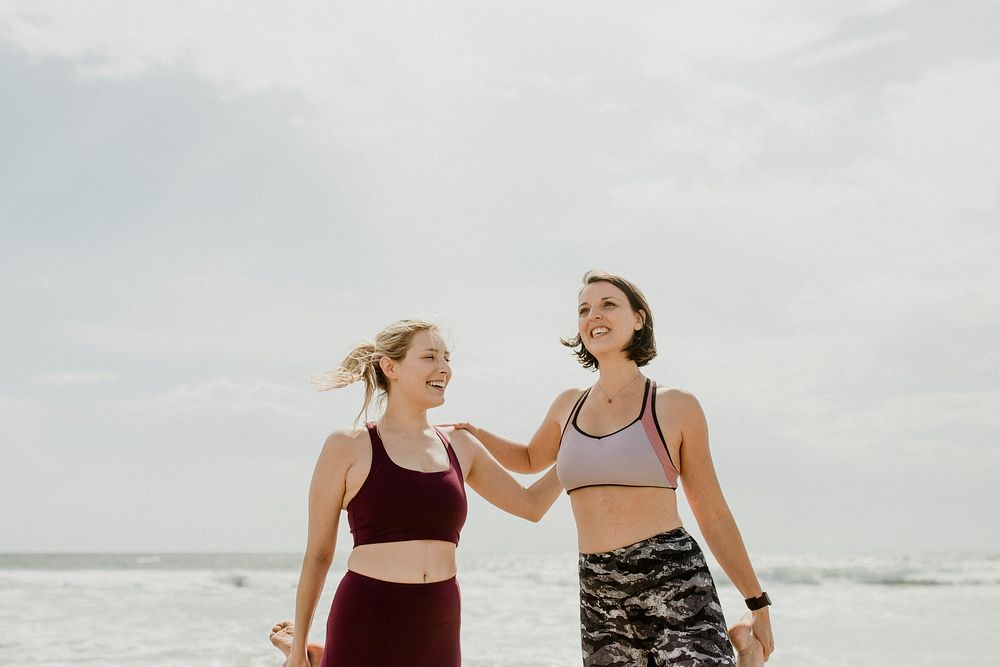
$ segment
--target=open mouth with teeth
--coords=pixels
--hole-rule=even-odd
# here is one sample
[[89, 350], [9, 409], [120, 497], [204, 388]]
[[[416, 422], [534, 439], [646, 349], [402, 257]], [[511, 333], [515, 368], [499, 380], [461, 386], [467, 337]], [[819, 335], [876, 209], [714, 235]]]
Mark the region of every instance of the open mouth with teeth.
[[445, 381], [441, 380], [435, 380], [427, 382], [428, 385], [437, 389], [444, 390], [446, 385]]
[[592, 329], [590, 334], [592, 338], [597, 338], [603, 336], [611, 331], [606, 327], [596, 327]]

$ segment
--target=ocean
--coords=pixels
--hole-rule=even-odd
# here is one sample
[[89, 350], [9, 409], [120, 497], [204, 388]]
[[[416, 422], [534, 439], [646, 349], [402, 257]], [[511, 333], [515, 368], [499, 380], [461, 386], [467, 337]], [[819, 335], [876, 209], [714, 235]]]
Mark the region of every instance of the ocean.
[[[300, 554], [0, 554], [0, 665], [160, 665], [279, 666], [281, 655], [268, 643], [268, 631], [274, 622], [292, 617]], [[774, 601], [772, 615], [777, 649], [768, 666], [1000, 665], [1000, 555], [994, 555], [869, 557], [755, 556], [757, 571]], [[468, 556], [459, 549], [459, 579], [463, 594], [463, 653], [466, 667], [564, 667], [581, 664], [577, 633], [575, 554]], [[334, 561], [311, 638], [321, 643], [326, 613], [344, 565], [342, 557]], [[727, 619], [731, 622], [744, 613], [741, 597], [724, 576], [715, 574]]]

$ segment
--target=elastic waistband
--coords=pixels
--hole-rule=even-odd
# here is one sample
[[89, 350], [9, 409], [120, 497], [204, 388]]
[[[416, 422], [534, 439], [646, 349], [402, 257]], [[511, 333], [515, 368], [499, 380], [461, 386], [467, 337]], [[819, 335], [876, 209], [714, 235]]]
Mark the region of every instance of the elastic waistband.
[[[428, 628], [460, 623], [461, 613], [461, 593], [457, 578], [453, 576], [445, 580], [427, 583], [406, 583], [381, 580], [348, 570], [339, 584], [331, 610], [331, 618], [347, 615], [352, 623], [381, 628]], [[385, 637], [392, 637], [392, 633], [386, 633]]]
[[653, 545], [665, 545], [672, 543], [679, 544], [694, 540], [684, 527], [678, 527], [625, 546], [607, 552], [580, 553], [580, 560], [597, 560], [609, 558], [617, 559], [626, 558], [634, 552]]
[[425, 591], [434, 588], [447, 588], [455, 586], [457, 582], [457, 576], [453, 576], [447, 579], [433, 582], [420, 583], [400, 582], [396, 582], [378, 579], [348, 569], [343, 577], [354, 579], [360, 583], [373, 587], [378, 587], [384, 589], [394, 589], [398, 590], [405, 589], [414, 590], [418, 588]]

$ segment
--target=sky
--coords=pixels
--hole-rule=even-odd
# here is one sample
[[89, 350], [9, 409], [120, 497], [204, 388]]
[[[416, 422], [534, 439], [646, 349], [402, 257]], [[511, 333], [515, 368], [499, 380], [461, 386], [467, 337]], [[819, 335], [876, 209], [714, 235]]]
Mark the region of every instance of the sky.
[[[868, 2], [479, 3], [57, 2], [0, 0], [0, 551], [302, 551], [310, 473], [327, 433], [350, 426], [361, 403], [361, 387], [320, 394], [307, 382], [394, 319], [419, 316], [439, 321], [451, 345], [454, 379], [433, 421], [466, 420], [513, 438], [528, 439], [558, 392], [594, 382], [558, 340], [575, 331], [576, 294], [585, 270], [623, 273], [645, 290], [656, 320], [659, 355], [645, 370], [659, 382], [695, 393], [708, 416], [716, 470], [751, 553], [999, 552], [1000, 534], [983, 523], [1000, 501], [1000, 80], [1000, 2]], [[460, 550], [467, 553], [574, 550], [576, 533], [565, 494], [538, 526], [511, 518], [475, 498]]]

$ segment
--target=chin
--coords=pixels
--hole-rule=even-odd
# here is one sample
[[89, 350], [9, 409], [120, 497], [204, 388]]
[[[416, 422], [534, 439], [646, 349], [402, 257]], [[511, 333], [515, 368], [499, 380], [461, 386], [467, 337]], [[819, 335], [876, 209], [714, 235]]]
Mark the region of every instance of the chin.
[[602, 354], [607, 354], [614, 350], [619, 350], [622, 348], [615, 346], [617, 345], [610, 341], [600, 341], [596, 344], [592, 344], [586, 348], [590, 354], [596, 357]]

